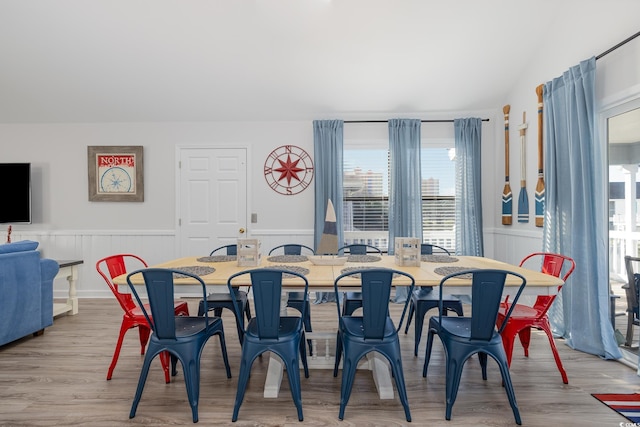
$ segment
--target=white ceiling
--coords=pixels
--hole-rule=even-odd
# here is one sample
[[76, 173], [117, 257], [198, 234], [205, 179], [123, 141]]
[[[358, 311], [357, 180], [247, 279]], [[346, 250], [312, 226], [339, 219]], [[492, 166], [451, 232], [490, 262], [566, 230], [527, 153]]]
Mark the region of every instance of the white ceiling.
[[[39, 122], [117, 122], [251, 120], [293, 120], [332, 117], [336, 112], [342, 115], [399, 112], [468, 111], [499, 108], [522, 72], [552, 37], [565, 37], [576, 40], [602, 30], [596, 25], [601, 13], [624, 15], [624, 7], [638, 0], [373, 0], [50, 0], [44, 1], [0, 0], [0, 123]], [[602, 46], [594, 46], [592, 54], [599, 54]], [[602, 43], [606, 49], [612, 41]]]

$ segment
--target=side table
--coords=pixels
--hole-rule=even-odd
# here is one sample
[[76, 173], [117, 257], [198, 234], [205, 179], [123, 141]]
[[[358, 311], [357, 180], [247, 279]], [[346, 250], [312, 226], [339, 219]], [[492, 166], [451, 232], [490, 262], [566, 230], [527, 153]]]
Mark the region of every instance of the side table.
[[69, 285], [69, 294], [66, 303], [53, 303], [53, 313], [54, 317], [69, 312], [73, 315], [78, 314], [78, 302], [76, 285], [78, 274], [78, 265], [83, 264], [83, 260], [56, 260], [58, 263], [60, 268], [58, 273], [55, 278], [56, 279], [65, 277]]

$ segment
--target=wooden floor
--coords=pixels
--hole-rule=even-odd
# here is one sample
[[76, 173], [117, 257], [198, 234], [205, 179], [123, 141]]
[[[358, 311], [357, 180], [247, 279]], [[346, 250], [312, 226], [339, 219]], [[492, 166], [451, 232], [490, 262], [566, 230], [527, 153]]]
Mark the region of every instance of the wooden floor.
[[[105, 380], [120, 325], [121, 311], [114, 300], [81, 300], [79, 315], [58, 317], [42, 336], [26, 338], [0, 348], [0, 425], [65, 426], [164, 425], [191, 425], [191, 415], [181, 370], [170, 384], [165, 384], [158, 361], [150, 373], [135, 419], [129, 420], [128, 416], [142, 361], [136, 331], [128, 332], [112, 381]], [[545, 337], [534, 331], [529, 359], [523, 357], [521, 347], [517, 344], [511, 369], [514, 386], [523, 422], [527, 426], [617, 426], [626, 420], [593, 398], [590, 393], [627, 393], [640, 391], [640, 379], [634, 370], [615, 361], [604, 361], [597, 357], [571, 350], [560, 340], [558, 346], [571, 383], [564, 385], [556, 368]], [[443, 351], [437, 339], [427, 379], [421, 375], [424, 358], [424, 341], [417, 359], [413, 355], [413, 330], [401, 336], [405, 377], [414, 425], [479, 426], [506, 426], [515, 424], [497, 367], [490, 359], [488, 381], [482, 381], [476, 357], [466, 366], [451, 422], [444, 421], [445, 385]], [[370, 372], [359, 370], [344, 421], [337, 420], [341, 377], [334, 378], [329, 370], [312, 370], [309, 379], [302, 378], [304, 425], [379, 426], [407, 425], [399, 399], [379, 400]], [[240, 349], [230, 311], [223, 315], [233, 378], [227, 379], [224, 373], [218, 342], [215, 338], [205, 347], [202, 361], [199, 412], [200, 425], [229, 425], [236, 391]], [[262, 390], [269, 356], [255, 362], [247, 393], [239, 414], [238, 426], [268, 426], [299, 425], [285, 376], [280, 396], [276, 399], [263, 399]], [[329, 329], [335, 326], [335, 304], [312, 305], [313, 330]], [[196, 300], [189, 300], [191, 313], [197, 312]]]

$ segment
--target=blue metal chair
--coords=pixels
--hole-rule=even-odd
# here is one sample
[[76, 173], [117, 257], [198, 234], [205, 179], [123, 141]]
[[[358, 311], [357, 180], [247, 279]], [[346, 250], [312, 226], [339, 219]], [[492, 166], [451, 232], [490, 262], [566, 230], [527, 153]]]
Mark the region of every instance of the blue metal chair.
[[414, 288], [415, 282], [412, 276], [400, 271], [384, 268], [373, 268], [345, 273], [337, 277], [334, 282], [334, 289], [337, 295], [341, 280], [359, 274], [361, 283], [363, 308], [362, 316], [345, 315], [337, 301], [339, 324], [334, 373], [336, 378], [342, 354], [344, 353], [339, 416], [340, 421], [344, 418], [344, 411], [350, 397], [359, 360], [368, 353], [375, 351], [381, 354], [389, 361], [400, 399], [405, 411], [406, 420], [410, 422], [411, 418], [402, 368], [401, 351], [398, 334], [407, 309], [408, 300], [405, 304], [398, 328], [394, 326], [393, 320], [389, 317], [389, 298], [393, 281], [402, 278], [405, 283], [407, 277], [410, 281], [410, 291]]
[[[487, 379], [486, 368], [489, 355], [498, 363], [502, 379], [517, 425], [522, 424], [509, 372], [507, 357], [502, 343], [501, 332], [526, 284], [526, 279], [519, 274], [503, 270], [485, 269], [481, 270], [470, 270], [448, 275], [442, 279], [439, 286], [441, 296], [443, 286], [448, 280], [457, 278], [464, 274], [472, 274], [471, 296], [472, 300], [472, 317], [445, 317], [442, 296], [439, 302], [439, 316], [430, 317], [425, 360], [422, 377], [426, 377], [431, 354], [434, 335], [438, 335], [445, 349], [446, 363], [446, 419], [450, 420], [453, 405], [456, 399], [463, 367], [468, 358], [477, 353], [481, 367], [483, 380]], [[508, 276], [520, 285], [509, 310], [505, 316], [505, 321], [500, 329], [495, 328], [505, 283]]]
[[[221, 317], [223, 307], [236, 314], [230, 294], [225, 292], [214, 292], [208, 294], [206, 298], [208, 310], [213, 310], [216, 317]], [[247, 320], [251, 320], [251, 311], [249, 302], [247, 292], [243, 291], [236, 287], [234, 291], [237, 300], [242, 308], [241, 312], [246, 316]], [[225, 254], [230, 256], [237, 255], [237, 244], [231, 244], [214, 249], [210, 254], [211, 257], [217, 252], [225, 252]], [[242, 344], [244, 331], [244, 319], [242, 316], [236, 321], [238, 335], [240, 343]], [[198, 316], [204, 315], [204, 300], [199, 302], [198, 312]]]
[[[269, 351], [281, 358], [286, 368], [293, 400], [297, 409], [299, 422], [303, 420], [299, 363], [301, 357], [306, 379], [309, 375], [305, 347], [305, 333], [302, 320], [306, 313], [305, 304], [302, 308], [302, 316], [281, 316], [280, 306], [281, 302], [282, 282], [284, 275], [293, 276], [292, 280], [301, 280], [304, 284], [304, 296], [308, 293], [308, 281], [303, 275], [296, 273], [273, 268], [260, 268], [237, 273], [229, 277], [227, 284], [230, 290], [234, 286], [232, 282], [243, 275], [250, 275], [255, 307], [255, 316], [249, 321], [245, 330], [236, 398], [233, 412], [232, 421], [236, 421], [244, 396], [252, 365], [255, 359], [263, 353]], [[240, 307], [234, 299], [236, 310], [240, 315]]]
[[[348, 291], [343, 293], [343, 315], [351, 315], [356, 310], [362, 307], [362, 292]], [[338, 254], [341, 255], [347, 254], [356, 255], [365, 255], [369, 253], [378, 254], [382, 255], [382, 251], [377, 247], [365, 244], [349, 244], [351, 245], [346, 245], [338, 249]]]
[[[310, 304], [308, 298], [303, 292], [297, 291], [287, 292], [287, 306], [292, 308], [302, 313], [303, 311], [303, 305], [306, 314], [303, 318], [306, 333], [307, 332], [312, 332], [312, 329], [310, 317]], [[313, 249], [307, 246], [299, 244], [286, 244], [277, 246], [270, 250], [269, 256], [282, 249], [284, 255], [302, 255], [303, 250], [309, 251], [312, 255], [315, 253]], [[308, 340], [310, 354], [312, 354], [312, 347], [311, 340]]]
[[[202, 287], [203, 297], [206, 293], [206, 288], [204, 283], [199, 277], [189, 273], [171, 269], [150, 268], [135, 271], [127, 275], [127, 281], [129, 286], [152, 330], [129, 418], [134, 418], [142, 394], [150, 365], [154, 357], [165, 351], [170, 352], [172, 365], [172, 376], [176, 375], [176, 364], [179, 359], [183, 369], [188, 398], [192, 411], [193, 423], [198, 422], [198, 406], [200, 382], [200, 360], [203, 347], [211, 336], [218, 335], [220, 340], [221, 349], [226, 370], [227, 378], [231, 378], [225, 343], [222, 319], [218, 317], [209, 317], [205, 299], [205, 308], [204, 317], [176, 316], [174, 312], [174, 273], [190, 277], [198, 281]], [[130, 278], [136, 274], [142, 274], [145, 284], [151, 311], [151, 315], [147, 312]]]
[[[418, 356], [418, 349], [421, 338], [426, 313], [430, 310], [438, 307], [440, 296], [439, 292], [431, 287], [421, 287], [411, 293], [407, 323], [405, 329], [404, 333], [407, 334], [415, 312], [416, 317], [414, 339], [414, 356]], [[446, 316], [448, 311], [453, 311], [459, 316], [463, 316], [463, 307], [460, 299], [452, 295], [442, 295], [444, 312], [442, 314]], [[450, 255], [448, 250], [440, 246], [429, 244], [421, 244], [421, 255], [431, 255], [435, 253]]]

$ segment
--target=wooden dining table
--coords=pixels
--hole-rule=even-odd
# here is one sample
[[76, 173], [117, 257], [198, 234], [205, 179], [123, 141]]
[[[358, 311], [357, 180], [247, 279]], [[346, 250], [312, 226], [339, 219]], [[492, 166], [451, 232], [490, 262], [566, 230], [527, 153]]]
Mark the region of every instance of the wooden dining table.
[[[333, 291], [334, 280], [347, 269], [370, 268], [390, 268], [400, 270], [409, 274], [415, 279], [415, 286], [438, 286], [442, 278], [449, 272], [465, 269], [501, 269], [521, 274], [526, 278], [527, 282], [523, 295], [553, 295], [563, 283], [561, 279], [535, 271], [488, 258], [471, 256], [423, 256], [419, 266], [398, 266], [395, 257], [390, 255], [376, 256], [352, 256], [342, 265], [314, 265], [306, 256], [286, 256], [261, 257], [258, 266], [239, 266], [237, 261], [231, 257], [185, 257], [157, 264], [151, 267], [176, 269], [194, 272], [201, 277], [208, 289], [220, 292], [220, 285], [226, 287], [228, 278], [235, 273], [256, 268], [268, 268], [272, 267], [297, 270], [303, 274], [308, 281], [310, 291]], [[329, 331], [307, 333], [307, 337], [314, 342], [314, 356], [308, 359], [310, 368], [333, 369], [334, 357], [329, 354], [329, 343], [336, 340], [336, 329]], [[372, 355], [361, 365], [371, 370], [381, 399], [394, 399], [394, 394], [392, 381], [387, 361], [378, 355]], [[270, 357], [263, 397], [278, 397], [284, 366], [277, 357]], [[174, 279], [176, 295], [181, 296], [201, 295], [201, 286], [189, 277]], [[466, 278], [457, 278], [448, 281], [445, 285], [446, 293], [457, 295], [471, 295], [471, 280]], [[284, 278], [283, 283], [284, 290], [300, 290], [301, 280], [294, 278]], [[361, 286], [358, 277], [341, 280], [341, 288], [352, 287], [356, 290]], [[505, 286], [505, 294], [515, 293], [519, 281], [508, 277]], [[126, 289], [127, 285], [126, 274], [114, 278], [114, 283]], [[133, 275], [130, 280], [134, 286], [144, 286], [142, 275]], [[324, 340], [326, 349], [324, 356], [318, 356], [316, 343]], [[399, 278], [393, 282], [397, 286], [408, 284], [405, 278]], [[286, 292], [282, 294], [282, 311], [286, 312]], [[241, 285], [250, 287], [250, 282]]]

